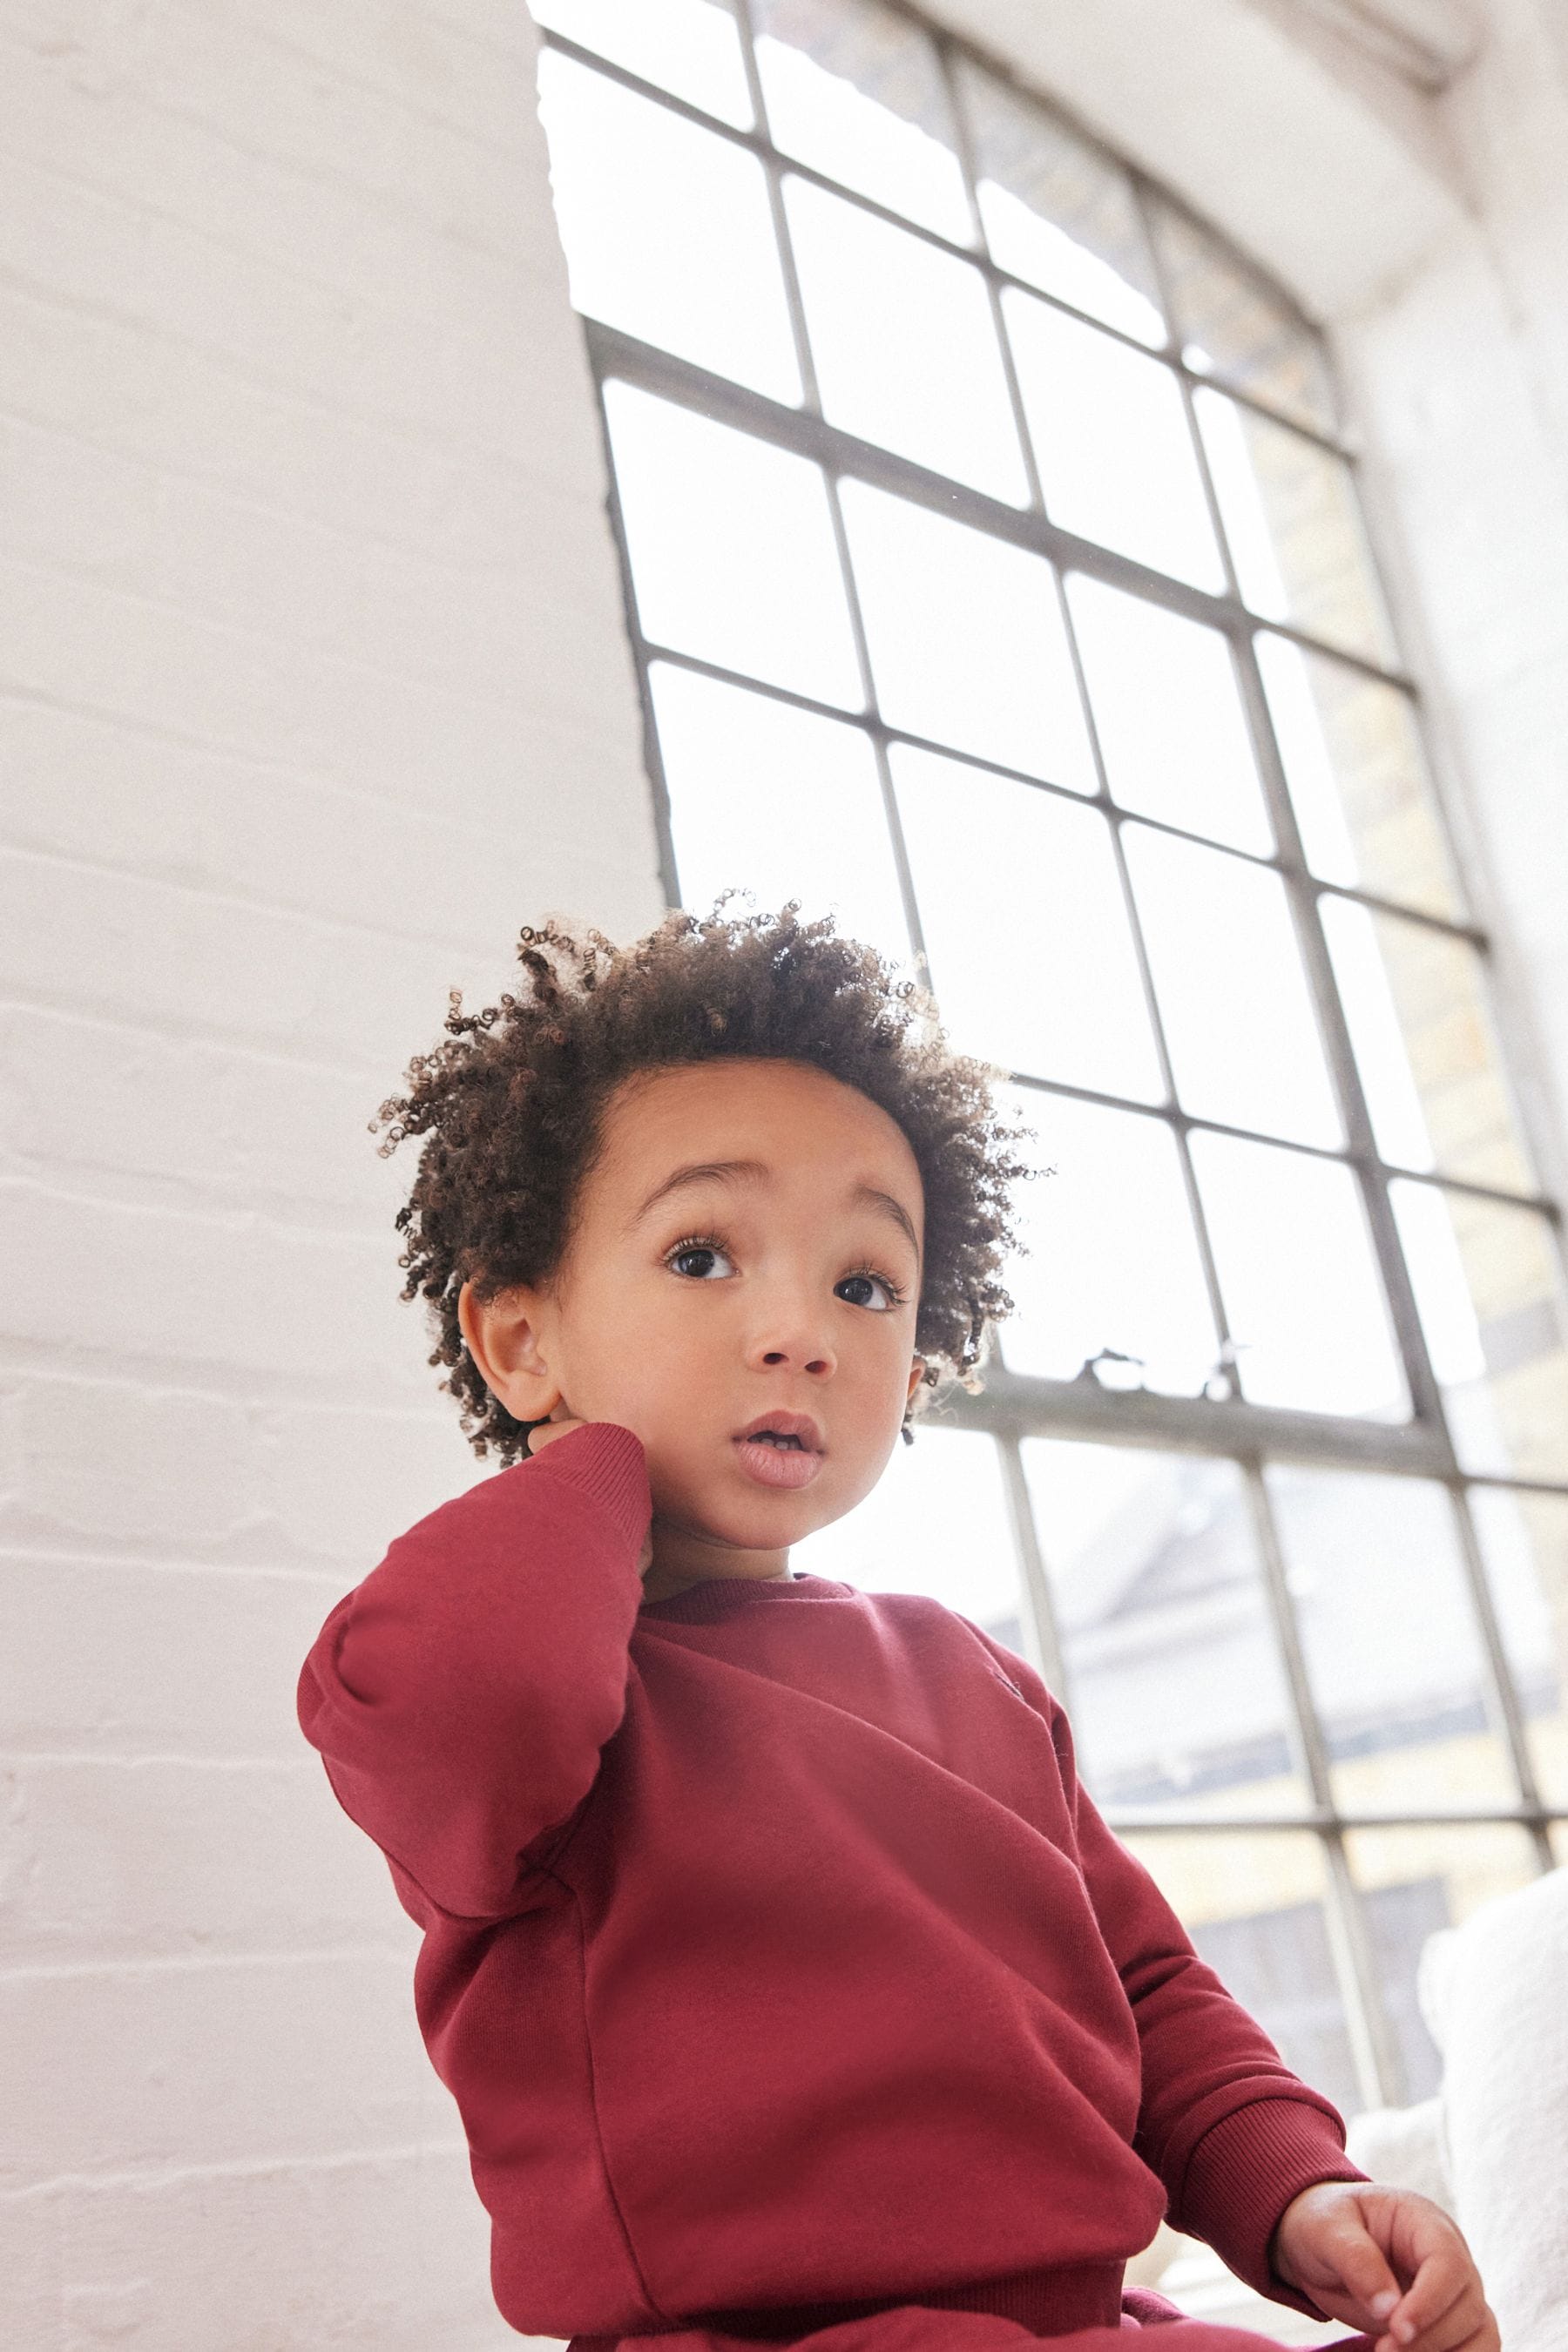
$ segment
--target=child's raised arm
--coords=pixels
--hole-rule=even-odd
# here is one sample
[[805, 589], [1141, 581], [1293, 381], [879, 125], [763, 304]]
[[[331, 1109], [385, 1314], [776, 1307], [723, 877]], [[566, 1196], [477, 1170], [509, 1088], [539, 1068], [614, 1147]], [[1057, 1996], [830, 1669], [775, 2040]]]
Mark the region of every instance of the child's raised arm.
[[426, 1907], [479, 1925], [528, 1908], [531, 1891], [527, 1850], [568, 1819], [594, 1785], [602, 1750], [625, 1712], [629, 1644], [643, 1591], [638, 1568], [652, 1507], [642, 1442], [617, 1423], [590, 1423], [440, 1507], [393, 1543], [384, 1560], [332, 1610], [303, 1664], [298, 1693], [299, 1719], [344, 1809], [386, 1853], [404, 1906], [424, 1926]]

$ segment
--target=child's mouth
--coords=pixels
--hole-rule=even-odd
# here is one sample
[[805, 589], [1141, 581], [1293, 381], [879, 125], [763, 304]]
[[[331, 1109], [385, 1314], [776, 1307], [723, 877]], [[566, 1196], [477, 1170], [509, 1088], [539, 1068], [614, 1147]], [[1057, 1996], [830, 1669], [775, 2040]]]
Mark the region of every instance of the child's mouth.
[[799, 1489], [811, 1482], [818, 1475], [824, 1456], [806, 1449], [798, 1439], [782, 1437], [778, 1433], [765, 1432], [733, 1441], [742, 1466], [754, 1482], [780, 1488]]

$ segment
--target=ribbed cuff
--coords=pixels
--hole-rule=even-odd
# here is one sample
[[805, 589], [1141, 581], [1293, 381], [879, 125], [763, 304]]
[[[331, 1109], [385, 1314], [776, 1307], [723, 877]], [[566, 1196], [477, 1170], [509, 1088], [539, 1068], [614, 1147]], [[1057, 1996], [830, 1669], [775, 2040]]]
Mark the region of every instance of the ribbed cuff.
[[600, 1421], [589, 1423], [550, 1444], [526, 1464], [530, 1475], [552, 1477], [589, 1496], [604, 1510], [634, 1556], [639, 1551], [651, 1517], [651, 1496], [644, 1447], [634, 1433], [619, 1424]]
[[1202, 2136], [1189, 2158], [1174, 2226], [1210, 2243], [1230, 2268], [1257, 2292], [1320, 2321], [1332, 2316], [1283, 2281], [1269, 2264], [1268, 2251], [1275, 2229], [1289, 2202], [1304, 2189], [1323, 2181], [1365, 2181], [1369, 2177], [1344, 2154], [1342, 2134], [1321, 2106], [1302, 2099], [1267, 2096], [1234, 2111]]

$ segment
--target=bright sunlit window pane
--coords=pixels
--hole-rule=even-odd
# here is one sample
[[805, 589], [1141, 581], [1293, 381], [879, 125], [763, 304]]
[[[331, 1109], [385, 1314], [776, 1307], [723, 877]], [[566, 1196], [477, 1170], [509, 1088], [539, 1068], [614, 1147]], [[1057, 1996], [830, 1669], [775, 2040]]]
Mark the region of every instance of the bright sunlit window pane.
[[1231, 1462], [1100, 1444], [1026, 1438], [1021, 1449], [1054, 1606], [1080, 1769], [1097, 1801], [1154, 1812], [1168, 1807], [1222, 1814], [1304, 1811], [1309, 1794], [1291, 1751], [1289, 1703], [1240, 1473]]
[[1343, 1138], [1282, 883], [1273, 872], [1178, 838], [1129, 824], [1122, 835], [1182, 1107], [1193, 1115], [1303, 1142], [1334, 1146]]
[[648, 641], [845, 708], [860, 708], [862, 693], [825, 481], [812, 463], [622, 383], [609, 383], [605, 396], [641, 627]]
[[842, 486], [843, 505], [881, 716], [890, 726], [1087, 793], [1095, 792], [1096, 781], [1054, 574], [1042, 558], [851, 479]]
[[1195, 586], [1218, 591], [1225, 579], [1176, 378], [1159, 362], [1015, 289], [1006, 289], [1003, 307], [1047, 512], [1060, 527]]
[[1307, 863], [1319, 878], [1373, 893], [1440, 916], [1459, 917], [1464, 910], [1437, 817], [1409, 696], [1402, 689], [1265, 632], [1254, 643]]
[[1346, 1810], [1366, 1811], [1417, 1806], [1483, 1807], [1512, 1801], [1518, 1791], [1489, 1712], [1482, 1649], [1449, 1495], [1439, 1485], [1363, 1473], [1276, 1465], [1267, 1473], [1308, 1667], [1328, 1748], [1336, 1798]]
[[1326, 894], [1319, 906], [1380, 1152], [1385, 1159], [1411, 1169], [1441, 1172], [1505, 1190], [1531, 1191], [1531, 1172], [1503, 1085], [1485, 1002], [1479, 958], [1468, 941], [1430, 927], [1380, 914]]
[[1392, 663], [1394, 648], [1371, 561], [1350, 471], [1344, 461], [1307, 438], [1205, 388], [1196, 393], [1195, 403], [1215, 492], [1243, 598], [1259, 617], [1284, 621], [1374, 661]]
[[873, 750], [863, 730], [669, 665], [656, 662], [649, 671], [663, 766], [670, 796], [672, 827], [683, 906], [707, 908], [720, 890], [733, 884], [754, 890], [760, 906], [776, 908], [797, 897], [807, 920], [833, 908], [841, 931], [869, 941], [897, 963], [909, 965], [910, 946]]
[[1253, 1402], [1383, 1420], [1406, 1418], [1409, 1402], [1355, 1180], [1346, 1166], [1279, 1148], [1197, 1130], [1189, 1139], [1245, 1396]]
[[1443, 1389], [1446, 1413], [1461, 1466], [1478, 1474], [1552, 1480], [1568, 1479], [1568, 1319], [1564, 1314], [1561, 1269], [1550, 1223], [1535, 1212], [1401, 1178], [1390, 1183], [1391, 1198], [1436, 1379]]
[[734, 16], [727, 0], [530, 0], [535, 20], [709, 113], [741, 127], [750, 127], [753, 119]]
[[846, 1581], [863, 1591], [925, 1594], [963, 1615], [1020, 1654], [1026, 1654], [1014, 1543], [997, 1450], [988, 1434], [917, 1424], [913, 1445], [896, 1443], [885, 1471], [871, 1493], [845, 1517], [791, 1548], [791, 1567], [804, 1573]]
[[1218, 1344], [1173, 1136], [1164, 1122], [1058, 1095], [1008, 1086], [997, 1090], [1008, 1114], [1029, 1121], [1037, 1142], [1025, 1156], [1043, 1172], [1021, 1183], [1015, 1199], [1020, 1239], [1027, 1252], [1008, 1260], [1003, 1277], [1017, 1310], [999, 1326], [1000, 1349], [1010, 1370], [1070, 1381], [1090, 1359], [1109, 1354], [1095, 1374], [1105, 1385], [1197, 1397], [1216, 1363]]
[[926, 35], [874, 0], [752, 0], [757, 58], [772, 135], [780, 150], [958, 243], [969, 243], [973, 231], [949, 105], [934, 50]]
[[960, 89], [975, 150], [978, 200], [992, 257], [1001, 268], [1156, 349], [1166, 341], [1153, 266], [1126, 173], [1107, 156], [1078, 137], [1037, 101], [1024, 100], [991, 75], [965, 61], [960, 68]]
[[1461, 1924], [1480, 1906], [1533, 1880], [1537, 1868], [1530, 1840], [1521, 1827], [1498, 1822], [1490, 1825], [1363, 1828], [1347, 1832], [1343, 1846], [1369, 1926], [1403, 2077], [1389, 2094], [1395, 2105], [1419, 2104], [1437, 2095], [1443, 2076], [1442, 2059], [1423, 2019], [1417, 1987], [1421, 1956], [1431, 1936]]
[[1110, 793], [1120, 806], [1265, 856], [1275, 847], [1227, 642], [1218, 633], [1080, 572], [1067, 577], [1068, 595]]
[[1335, 402], [1320, 338], [1233, 253], [1190, 218], [1158, 202], [1154, 209], [1155, 233], [1183, 340], [1183, 355], [1190, 368], [1205, 371], [1324, 433], [1333, 433], [1337, 424]]
[[1106, 821], [1096, 809], [895, 743], [889, 756], [942, 1021], [958, 1049], [1019, 1071], [1145, 1100], [1158, 1100], [1163, 1092]]
[[1568, 1805], [1568, 1495], [1475, 1487], [1469, 1499], [1503, 1643], [1516, 1682], [1532, 1762], [1546, 1801]]
[[1028, 488], [984, 281], [975, 268], [809, 184], [791, 177], [785, 181], [785, 201], [824, 414], [843, 429], [1016, 506], [1027, 505]]
[[549, 138], [552, 183], [574, 306], [586, 314], [784, 403], [798, 403], [801, 387], [763, 166], [752, 154], [552, 50], [539, 59], [540, 111]]

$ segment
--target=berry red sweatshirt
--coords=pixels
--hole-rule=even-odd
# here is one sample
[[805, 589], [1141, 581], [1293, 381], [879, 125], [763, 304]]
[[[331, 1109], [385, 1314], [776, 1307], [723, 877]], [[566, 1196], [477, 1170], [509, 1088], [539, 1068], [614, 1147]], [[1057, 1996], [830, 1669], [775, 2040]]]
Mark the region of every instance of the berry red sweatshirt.
[[595, 1423], [487, 1480], [418, 1521], [329, 1616], [301, 1672], [299, 1717], [343, 1808], [384, 1852], [400, 1901], [424, 1931], [414, 1995], [428, 2053], [458, 2105], [492, 2231], [491, 2287], [514, 2328], [556, 2336], [662, 2332], [766, 2309], [835, 2314], [905, 2299], [1001, 2313], [1046, 2334], [1118, 2321], [1123, 2265], [1168, 2214], [1266, 2294], [1321, 2317], [1269, 2271], [1266, 2248], [1285, 2204], [1311, 2182], [1366, 2178], [1343, 2154], [1343, 2126], [1205, 1965], [1148, 1874], [1109, 1830], [1078, 1780], [1066, 1714], [1029, 1665], [932, 1599], [870, 1594], [821, 1577], [714, 1580], [647, 1604], [637, 1563], [652, 1507], [641, 1441], [616, 1423]]

